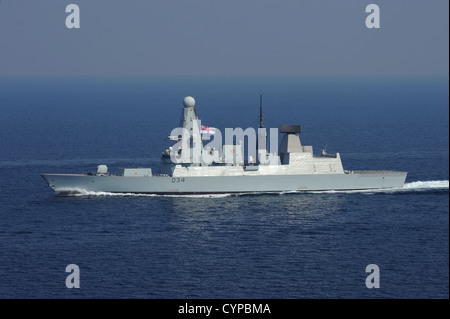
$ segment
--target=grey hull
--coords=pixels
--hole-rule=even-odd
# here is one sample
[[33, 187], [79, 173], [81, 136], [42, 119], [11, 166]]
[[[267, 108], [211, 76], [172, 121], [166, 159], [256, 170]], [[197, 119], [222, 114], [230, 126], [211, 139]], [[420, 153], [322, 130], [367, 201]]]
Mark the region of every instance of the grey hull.
[[165, 194], [203, 194], [226, 193], [271, 192], [288, 192], [342, 190], [355, 190], [401, 188], [404, 184], [407, 172], [364, 171], [344, 174], [330, 174], [280, 175], [240, 176], [212, 176], [202, 177], [198, 176], [188, 177], [155, 176], [141, 177], [111, 176], [100, 176], [76, 174], [40, 174], [43, 178], [56, 193], [89, 192], [134, 193]]

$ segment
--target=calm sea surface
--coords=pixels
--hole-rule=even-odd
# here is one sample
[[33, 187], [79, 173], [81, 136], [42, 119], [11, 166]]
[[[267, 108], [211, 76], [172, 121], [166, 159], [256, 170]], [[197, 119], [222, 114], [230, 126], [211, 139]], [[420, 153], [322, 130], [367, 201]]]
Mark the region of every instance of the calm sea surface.
[[[449, 99], [448, 78], [162, 78], [134, 78], [122, 79], [100, 78], [0, 78], [0, 298], [449, 298]], [[313, 145], [317, 155], [324, 148], [329, 153], [340, 152], [345, 170], [382, 169], [409, 171], [404, 189], [379, 192], [337, 192], [204, 196], [153, 196], [99, 193], [80, 196], [56, 196], [38, 174], [43, 173], [80, 173], [104, 163], [111, 167], [157, 167], [161, 153], [169, 144], [166, 138], [172, 129], [178, 126], [184, 95], [195, 96], [197, 112], [203, 124], [219, 128], [257, 127], [259, 108], [259, 94], [263, 94], [265, 127], [277, 127], [281, 124], [302, 124], [302, 144]], [[80, 289], [66, 289], [66, 267], [71, 263], [80, 267]], [[368, 264], [377, 264], [380, 270], [380, 288], [368, 289], [365, 284]]]

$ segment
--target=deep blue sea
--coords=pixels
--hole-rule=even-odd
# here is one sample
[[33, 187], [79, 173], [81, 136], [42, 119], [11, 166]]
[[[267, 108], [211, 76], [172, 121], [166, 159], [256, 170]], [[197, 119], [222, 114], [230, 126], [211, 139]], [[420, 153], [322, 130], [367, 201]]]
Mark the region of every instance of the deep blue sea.
[[[306, 298], [449, 298], [449, 77], [432, 77], [232, 78], [4, 78], [0, 81], [0, 298], [221, 298], [301, 299]], [[39, 175], [43, 173], [81, 173], [100, 164], [116, 167], [158, 167], [162, 150], [170, 146], [167, 136], [179, 123], [183, 98], [188, 95], [195, 96], [197, 113], [203, 124], [217, 128], [258, 127], [259, 94], [263, 94], [264, 125], [268, 128], [286, 124], [302, 124], [302, 144], [313, 145], [316, 154], [326, 147], [328, 153], [340, 152], [346, 170], [380, 169], [409, 171], [404, 189], [377, 192], [336, 192], [204, 196], [154, 196], [98, 193], [81, 196], [56, 196]], [[369, 263], [378, 265], [380, 272], [380, 288], [366, 288], [366, 267]], [[68, 289], [65, 284], [68, 264], [77, 264], [80, 270], [80, 288]]]

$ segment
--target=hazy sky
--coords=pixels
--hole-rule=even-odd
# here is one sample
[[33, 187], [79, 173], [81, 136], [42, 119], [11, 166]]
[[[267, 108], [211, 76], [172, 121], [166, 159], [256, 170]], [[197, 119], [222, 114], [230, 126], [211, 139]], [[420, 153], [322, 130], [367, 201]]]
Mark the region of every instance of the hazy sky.
[[[0, 75], [216, 75], [352, 75], [381, 74], [408, 75], [449, 75], [449, 0], [211, 0], [0, 0]], [[367, 15], [364, 8], [371, 3], [379, 5], [381, 29], [367, 29], [365, 22]], [[72, 3], [80, 5], [80, 29], [67, 29], [65, 7]]]

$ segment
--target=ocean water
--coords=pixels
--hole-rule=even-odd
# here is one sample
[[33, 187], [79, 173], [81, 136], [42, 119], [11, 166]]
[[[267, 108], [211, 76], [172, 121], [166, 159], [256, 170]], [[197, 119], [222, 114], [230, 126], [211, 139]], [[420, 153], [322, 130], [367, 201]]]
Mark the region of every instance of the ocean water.
[[[449, 298], [449, 78], [337, 78], [186, 78], [0, 78], [0, 298], [148, 298], [152, 299], [237, 298], [301, 299], [306, 298]], [[263, 94], [265, 127], [277, 127], [281, 124], [302, 124], [302, 144], [313, 145], [316, 154], [323, 148], [329, 153], [340, 152], [345, 170], [382, 169], [409, 171], [405, 188], [381, 191], [325, 192], [235, 195], [175, 196], [87, 193], [76, 196], [56, 196], [41, 178], [39, 173], [78, 173], [104, 163], [111, 167], [157, 167], [161, 152], [169, 145], [166, 136], [178, 125], [184, 96], [195, 96], [197, 112], [203, 124], [219, 128], [256, 127], [258, 122], [259, 94]], [[67, 289], [68, 264], [77, 264], [80, 270], [80, 288]], [[367, 289], [368, 264], [379, 265], [380, 288]]]

